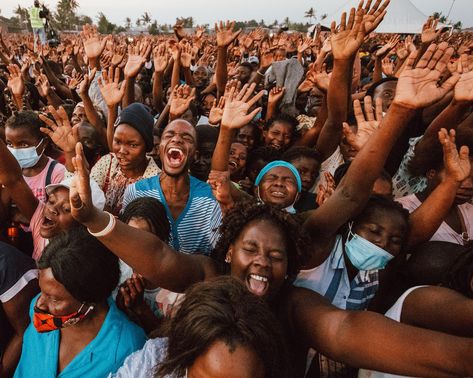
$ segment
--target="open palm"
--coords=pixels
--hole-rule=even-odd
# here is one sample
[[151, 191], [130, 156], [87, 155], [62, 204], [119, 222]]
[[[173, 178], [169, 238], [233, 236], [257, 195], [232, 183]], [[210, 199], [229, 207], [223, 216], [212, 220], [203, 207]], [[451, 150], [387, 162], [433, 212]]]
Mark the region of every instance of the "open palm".
[[43, 133], [49, 136], [52, 141], [64, 152], [73, 152], [78, 139], [77, 131], [71, 126], [67, 114], [63, 107], [59, 107], [57, 111], [51, 106], [49, 106], [49, 112], [53, 115], [54, 121], [42, 114], [39, 117], [49, 128], [39, 128]]

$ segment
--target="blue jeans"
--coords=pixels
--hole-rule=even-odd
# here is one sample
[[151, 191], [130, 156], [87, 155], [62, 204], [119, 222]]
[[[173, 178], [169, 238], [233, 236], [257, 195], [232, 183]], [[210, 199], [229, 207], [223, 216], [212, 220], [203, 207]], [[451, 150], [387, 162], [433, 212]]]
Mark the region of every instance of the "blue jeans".
[[36, 53], [37, 43], [37, 39], [39, 35], [39, 37], [42, 45], [46, 45], [46, 36], [45, 29], [43, 28], [33, 28], [34, 42], [34, 50]]

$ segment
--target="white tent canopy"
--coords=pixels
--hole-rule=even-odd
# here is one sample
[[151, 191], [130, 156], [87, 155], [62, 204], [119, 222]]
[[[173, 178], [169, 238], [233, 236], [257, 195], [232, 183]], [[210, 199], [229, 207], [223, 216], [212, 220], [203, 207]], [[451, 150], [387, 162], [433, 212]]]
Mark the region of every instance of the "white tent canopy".
[[[409, 0], [392, 0], [387, 9], [387, 13], [383, 21], [375, 31], [379, 33], [418, 34], [416, 33], [421, 33], [423, 24], [425, 23], [428, 17], [424, 14]], [[360, 0], [348, 0], [335, 12], [321, 22], [322, 26], [330, 27], [331, 22], [334, 21], [339, 22], [342, 13], [345, 12], [349, 13], [351, 8], [357, 8]]]

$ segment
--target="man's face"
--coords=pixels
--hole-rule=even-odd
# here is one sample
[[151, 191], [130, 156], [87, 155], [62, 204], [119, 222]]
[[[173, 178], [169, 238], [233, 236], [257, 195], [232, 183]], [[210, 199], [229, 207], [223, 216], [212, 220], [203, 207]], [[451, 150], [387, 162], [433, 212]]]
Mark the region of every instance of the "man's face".
[[184, 120], [176, 120], [167, 125], [163, 133], [159, 147], [160, 159], [162, 163], [162, 168], [164, 172], [170, 176], [177, 176], [182, 174], [186, 174], [191, 161], [195, 154], [196, 150], [196, 133], [194, 127]]

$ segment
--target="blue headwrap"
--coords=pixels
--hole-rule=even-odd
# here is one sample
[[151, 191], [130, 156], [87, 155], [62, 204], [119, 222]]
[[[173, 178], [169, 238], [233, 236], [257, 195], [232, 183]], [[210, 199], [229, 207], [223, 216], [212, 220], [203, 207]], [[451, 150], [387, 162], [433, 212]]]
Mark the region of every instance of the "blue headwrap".
[[283, 167], [287, 168], [292, 172], [296, 179], [297, 183], [298, 192], [301, 192], [302, 188], [302, 184], [299, 172], [297, 170], [293, 165], [285, 161], [280, 160], [276, 160], [267, 164], [259, 173], [255, 181], [255, 186], [259, 185], [262, 179], [268, 171], [275, 167]]

